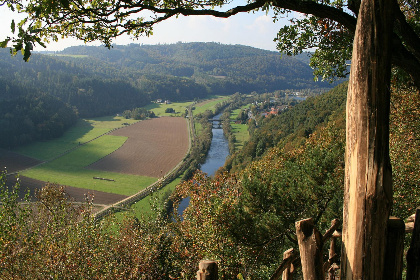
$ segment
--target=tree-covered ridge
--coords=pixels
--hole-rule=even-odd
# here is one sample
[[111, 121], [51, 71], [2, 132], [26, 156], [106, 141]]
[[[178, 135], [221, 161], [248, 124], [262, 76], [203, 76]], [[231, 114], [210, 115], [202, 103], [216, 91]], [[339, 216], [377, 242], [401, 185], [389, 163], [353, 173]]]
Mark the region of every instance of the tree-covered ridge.
[[69, 55], [60, 59], [69, 59], [76, 63], [81, 60], [70, 56], [84, 55], [89, 59], [95, 59], [119, 69], [130, 69], [135, 72], [157, 75], [166, 75], [192, 78], [197, 82], [206, 84], [211, 90], [214, 84], [213, 94], [220, 88], [219, 84], [232, 87], [232, 91], [246, 93], [253, 91], [273, 90], [291, 88], [320, 87], [330, 87], [325, 83], [317, 83], [313, 81], [312, 69], [308, 65], [296, 59], [273, 52], [240, 45], [224, 45], [216, 43], [178, 43], [165, 45], [141, 45], [133, 44], [126, 46], [114, 45], [111, 51], [101, 47], [95, 47], [81, 46], [68, 48], [58, 54]]

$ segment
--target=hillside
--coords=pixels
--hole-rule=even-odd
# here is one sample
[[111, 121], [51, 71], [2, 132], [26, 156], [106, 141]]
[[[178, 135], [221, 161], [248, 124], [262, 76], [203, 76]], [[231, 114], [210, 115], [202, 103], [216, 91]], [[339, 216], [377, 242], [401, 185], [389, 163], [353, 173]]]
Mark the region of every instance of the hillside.
[[[146, 90], [150, 82], [158, 82], [168, 76], [181, 78], [185, 82], [191, 80], [198, 84], [205, 85], [210, 94], [231, 94], [235, 92], [248, 93], [254, 91], [258, 92], [271, 91], [282, 89], [294, 89], [330, 87], [327, 83], [314, 82], [312, 71], [308, 64], [301, 60], [282, 55], [276, 52], [268, 51], [240, 45], [224, 45], [216, 43], [179, 43], [166, 45], [143, 45], [133, 44], [125, 46], [116, 45], [111, 50], [101, 47], [95, 47], [81, 46], [68, 48], [61, 52], [56, 53], [58, 59], [63, 59], [84, 67], [92, 67], [92, 70], [99, 71], [105, 76], [114, 75], [127, 77], [127, 70], [130, 74], [129, 79], [138, 87]], [[185, 93], [175, 98], [192, 98]], [[203, 93], [196, 92], [197, 97], [201, 97]], [[97, 64], [101, 65], [101, 71], [96, 66]], [[171, 98], [168, 95], [160, 98]]]
[[265, 154], [270, 148], [278, 146], [284, 146], [289, 150], [301, 144], [319, 127], [323, 126], [331, 120], [335, 120], [336, 126], [345, 127], [345, 105], [347, 90], [347, 82], [339, 85], [327, 92], [321, 95], [309, 98], [304, 101], [299, 103], [291, 109], [284, 111], [278, 115], [266, 118], [261, 117], [255, 121], [259, 124], [256, 130], [251, 130], [250, 138], [241, 150], [230, 157], [225, 166], [226, 169], [240, 170], [249, 163]]

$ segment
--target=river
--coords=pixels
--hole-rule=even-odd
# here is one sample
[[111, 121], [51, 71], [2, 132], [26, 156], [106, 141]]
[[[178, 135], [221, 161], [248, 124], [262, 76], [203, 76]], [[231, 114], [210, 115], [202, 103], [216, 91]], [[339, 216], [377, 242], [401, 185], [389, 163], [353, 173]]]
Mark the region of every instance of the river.
[[[229, 154], [228, 141], [224, 135], [223, 130], [218, 124], [214, 123], [212, 131], [213, 136], [209, 151], [205, 162], [201, 166], [201, 170], [206, 173], [210, 176], [214, 176], [215, 172], [225, 163], [226, 159]], [[183, 212], [189, 203], [189, 198], [184, 198], [181, 202], [178, 208], [178, 212], [181, 217]], [[219, 114], [215, 116], [214, 115], [213, 119], [220, 119], [221, 114]]]

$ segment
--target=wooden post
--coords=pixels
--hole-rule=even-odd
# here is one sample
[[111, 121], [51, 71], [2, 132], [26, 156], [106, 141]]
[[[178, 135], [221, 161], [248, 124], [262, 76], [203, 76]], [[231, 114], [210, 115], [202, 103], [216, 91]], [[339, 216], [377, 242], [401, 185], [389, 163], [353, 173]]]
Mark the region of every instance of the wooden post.
[[[283, 270], [282, 276], [282, 280], [292, 280], [293, 278], [294, 266], [292, 262]], [[294, 254], [294, 249], [292, 248], [284, 252], [283, 256], [283, 260], [285, 260], [292, 257]]]
[[386, 280], [401, 280], [402, 278], [403, 263], [404, 247], [405, 225], [404, 220], [394, 217], [390, 217], [388, 223], [388, 229], [385, 260], [383, 279]]
[[361, 0], [354, 40], [346, 110], [346, 157], [343, 217], [343, 236], [341, 270], [341, 279], [357, 279], [372, 280], [383, 279], [387, 227], [392, 201], [392, 175], [389, 154], [389, 123], [390, 101], [391, 47], [393, 20], [393, 9], [397, 4], [396, 0]]
[[218, 268], [217, 263], [216, 261], [208, 260], [201, 260], [199, 264], [199, 269], [197, 272], [197, 280], [218, 280]]
[[416, 209], [416, 214], [414, 224], [414, 229], [412, 235], [411, 244], [409, 249], [407, 253], [407, 271], [406, 280], [416, 280], [420, 279], [420, 208]]
[[[336, 242], [336, 238], [332, 237], [331, 236], [329, 252], [329, 257], [328, 264], [333, 263], [334, 263], [333, 259], [336, 258], [337, 255], [335, 249]], [[335, 269], [332, 267], [328, 267], [328, 279], [330, 280], [334, 280], [335, 278]]]
[[312, 218], [307, 219], [296, 222], [296, 232], [298, 240], [302, 269], [303, 276], [305, 280], [324, 280], [324, 275], [322, 255], [322, 237], [320, 233], [314, 225]]
[[[270, 280], [279, 280], [281, 275], [283, 280], [288, 279], [292, 279], [292, 274], [294, 270], [298, 265], [296, 262], [300, 261], [298, 254], [293, 250], [295, 249], [291, 248], [284, 252], [283, 256], [283, 260], [275, 272], [270, 278]], [[284, 276], [283, 272], [286, 270], [290, 270], [290, 277], [291, 278], [284, 278], [285, 277], [289, 277], [289, 276]]]

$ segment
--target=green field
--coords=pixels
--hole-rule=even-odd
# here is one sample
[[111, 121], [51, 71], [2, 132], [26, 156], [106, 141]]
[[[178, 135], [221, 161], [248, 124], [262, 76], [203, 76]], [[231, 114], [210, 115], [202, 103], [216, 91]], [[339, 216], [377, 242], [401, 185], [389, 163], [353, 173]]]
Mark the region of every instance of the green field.
[[[154, 103], [147, 105], [149, 106], [143, 107], [146, 109], [154, 112], [156, 116], [183, 116], [185, 113], [185, 111], [189, 105], [193, 104], [193, 102], [185, 102], [181, 103], [170, 103], [172, 104]], [[176, 113], [165, 113], [166, 108], [171, 108], [175, 110]]]
[[[85, 167], [111, 153], [120, 147], [126, 141], [127, 137], [105, 135], [80, 147], [72, 152], [52, 161], [23, 172], [21, 175], [40, 180], [50, 182], [77, 187], [125, 195], [131, 195], [146, 187], [157, 180], [157, 178], [123, 174], [86, 169]], [[93, 177], [105, 178], [115, 180], [109, 181], [93, 179]]]
[[14, 150], [18, 153], [44, 161], [53, 159], [59, 156], [65, 152], [77, 147], [81, 144], [85, 143], [116, 128], [123, 127], [125, 123], [131, 124], [137, 122], [136, 120], [130, 120], [120, 117], [104, 117], [88, 120], [79, 120], [77, 124], [66, 132], [62, 137], [44, 142], [37, 142]]
[[195, 109], [193, 112], [195, 115], [198, 114], [205, 112], [207, 110], [212, 110], [214, 111], [216, 104], [217, 104], [229, 99], [231, 97], [229, 96], [225, 96], [221, 97], [218, 97], [215, 99], [209, 101], [205, 101], [200, 103], [195, 104]]
[[[238, 124], [232, 123], [231, 122], [232, 132], [235, 136], [236, 140], [235, 146], [235, 150], [238, 150], [242, 148], [244, 144], [249, 138], [248, 125], [246, 124]], [[246, 105], [242, 107], [231, 112], [230, 119], [235, 121], [237, 117], [241, 111], [242, 110], [248, 107], [250, 105]]]
[[163, 203], [168, 197], [175, 189], [178, 184], [180, 183], [182, 175], [181, 175], [172, 182], [161, 189], [150, 195], [135, 203], [130, 206], [129, 211], [121, 211], [114, 214], [117, 220], [121, 220], [125, 215], [132, 215], [136, 217], [140, 217], [142, 215], [156, 215], [152, 208], [152, 204], [162, 205]]

